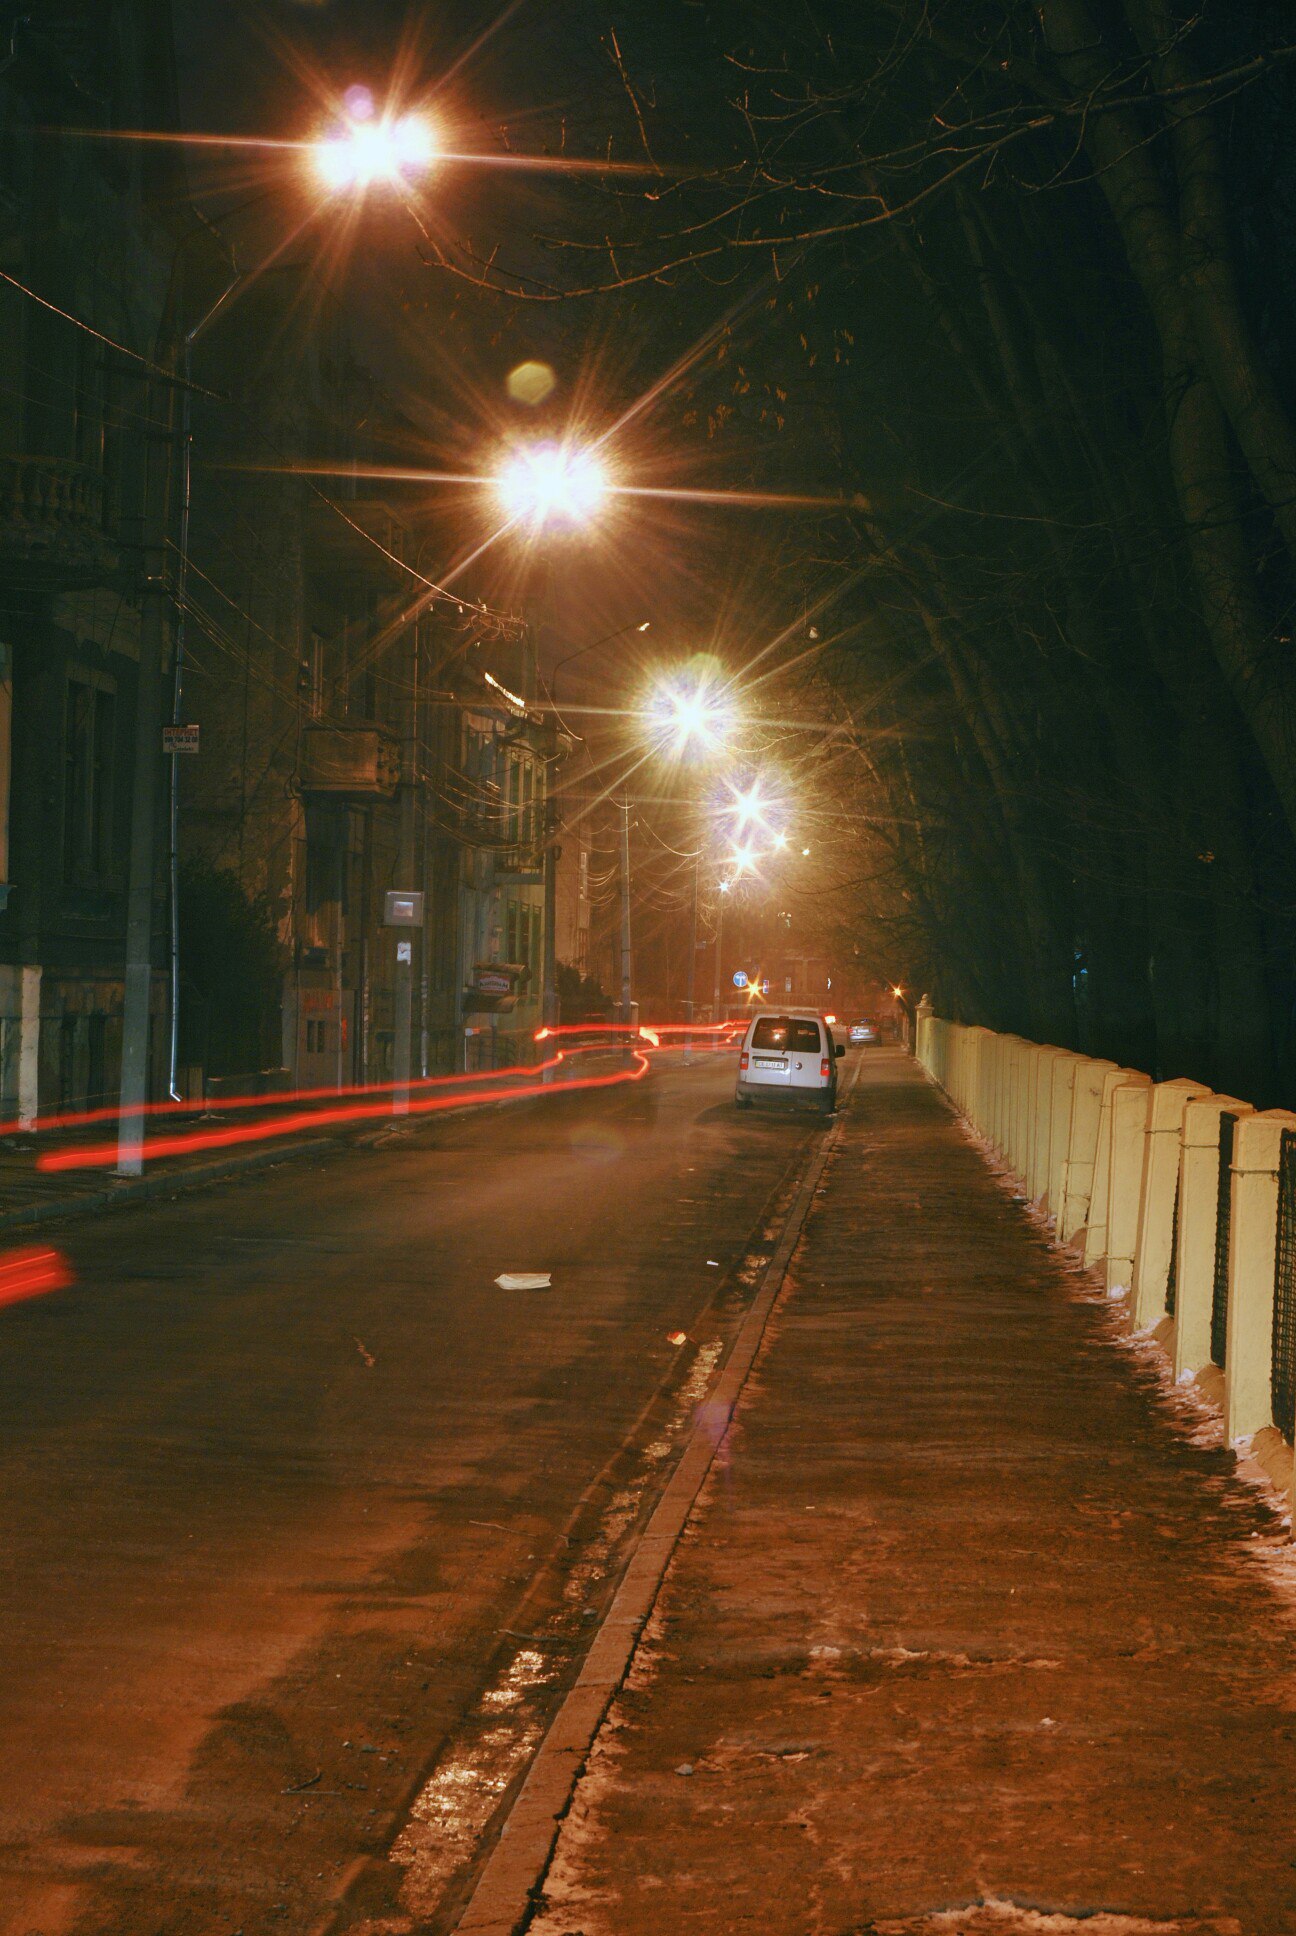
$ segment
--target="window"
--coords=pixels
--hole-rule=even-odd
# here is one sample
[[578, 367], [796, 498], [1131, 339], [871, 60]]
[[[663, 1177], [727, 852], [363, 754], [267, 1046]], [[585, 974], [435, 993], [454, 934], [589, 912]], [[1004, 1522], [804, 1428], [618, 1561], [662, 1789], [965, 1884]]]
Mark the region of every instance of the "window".
[[821, 1045], [819, 1024], [812, 1020], [781, 1017], [763, 1017], [755, 1024], [751, 1046], [755, 1049], [819, 1053]]
[[307, 1054], [321, 1054], [326, 1052], [327, 1044], [326, 1033], [327, 1023], [324, 1017], [306, 1019], [306, 1040], [305, 1045]]
[[515, 759], [510, 759], [507, 766], [504, 838], [515, 843], [522, 837], [519, 824], [519, 803], [521, 795], [521, 785], [522, 771], [520, 763]]
[[9, 879], [9, 826], [12, 764], [12, 712], [13, 698], [12, 651], [8, 645], [0, 644], [0, 882]]
[[751, 1046], [755, 1049], [784, 1050], [788, 1047], [788, 1037], [789, 1023], [786, 1018], [762, 1018], [756, 1023], [753, 1033]]
[[112, 786], [116, 695], [108, 683], [87, 675], [70, 676], [66, 694], [63, 847], [64, 879], [70, 882], [101, 877], [110, 870], [112, 834]]
[[303, 683], [309, 715], [312, 719], [322, 717], [324, 706], [324, 638], [317, 630], [311, 633], [308, 656], [303, 665], [304, 678]]
[[535, 843], [537, 835], [535, 812], [535, 766], [528, 761], [522, 770], [522, 784], [521, 799], [522, 805], [520, 838], [527, 846]]

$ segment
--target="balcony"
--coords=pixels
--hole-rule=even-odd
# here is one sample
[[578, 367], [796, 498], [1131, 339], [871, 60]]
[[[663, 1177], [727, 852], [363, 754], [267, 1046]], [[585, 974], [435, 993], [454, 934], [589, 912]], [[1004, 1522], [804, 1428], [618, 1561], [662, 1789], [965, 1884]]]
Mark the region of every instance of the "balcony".
[[397, 738], [377, 727], [343, 727], [315, 725], [306, 727], [302, 735], [298, 782], [303, 793], [345, 799], [393, 799], [401, 779], [401, 751]]
[[95, 583], [118, 569], [118, 553], [103, 525], [103, 480], [97, 472], [68, 460], [0, 454], [0, 563], [20, 583], [36, 586]]

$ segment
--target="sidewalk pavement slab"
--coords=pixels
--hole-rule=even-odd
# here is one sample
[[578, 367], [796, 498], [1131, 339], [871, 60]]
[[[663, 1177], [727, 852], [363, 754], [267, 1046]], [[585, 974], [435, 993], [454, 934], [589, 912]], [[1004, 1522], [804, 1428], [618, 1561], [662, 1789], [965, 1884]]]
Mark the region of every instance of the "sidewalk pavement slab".
[[753, 1374], [566, 1818], [530, 1936], [726, 1936], [1296, 1936], [1296, 1570], [1283, 1521], [1208, 1430], [1192, 1432], [1149, 1358], [1123, 1345], [1106, 1303], [1028, 1219], [909, 1060], [883, 1050], [871, 1057]]

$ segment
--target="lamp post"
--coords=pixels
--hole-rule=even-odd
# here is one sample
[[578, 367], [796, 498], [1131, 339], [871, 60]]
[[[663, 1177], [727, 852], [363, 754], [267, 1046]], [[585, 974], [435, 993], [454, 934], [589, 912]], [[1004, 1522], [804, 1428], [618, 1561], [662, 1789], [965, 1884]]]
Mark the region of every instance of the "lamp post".
[[[195, 343], [240, 289], [260, 273], [240, 271], [231, 254], [231, 278], [209, 308], [182, 337], [171, 331], [158, 345], [155, 361], [162, 373], [152, 417], [164, 421], [163, 435], [152, 441], [145, 495], [142, 604], [128, 882], [117, 1173], [130, 1177], [141, 1173], [149, 1075], [153, 888], [156, 842], [156, 776], [162, 718], [162, 663], [167, 604], [176, 609], [171, 717], [179, 725], [183, 701], [184, 613], [188, 573], [192, 492], [191, 360]], [[419, 115], [383, 116], [370, 124], [370, 113], [354, 115], [311, 148], [320, 182], [330, 192], [365, 189], [381, 181], [396, 187], [427, 167], [436, 156], [432, 127]], [[168, 862], [171, 910], [168, 955], [170, 994], [168, 1088], [177, 1100], [180, 967], [178, 916], [178, 754], [171, 753]], [[180, 499], [175, 583], [167, 582], [164, 562], [174, 500], [171, 470], [177, 364], [181, 366]]]
[[718, 884], [718, 895], [716, 919], [714, 982], [712, 1018], [713, 1024], [719, 1022], [722, 985], [722, 950], [725, 898], [731, 891], [731, 881], [722, 879]]
[[[552, 803], [547, 802], [547, 820], [543, 858], [544, 892], [543, 983], [542, 1024], [549, 1028], [560, 1020], [556, 979], [556, 912], [557, 882], [556, 878], [558, 822]], [[630, 621], [560, 659], [551, 670], [547, 682], [555, 718], [558, 714], [557, 676], [566, 666], [633, 630], [641, 635], [650, 629], [651, 620]], [[546, 1068], [544, 1080], [548, 1082], [553, 1079], [554, 1071]]]
[[[494, 475], [494, 491], [505, 518], [537, 537], [546, 526], [583, 526], [596, 515], [606, 496], [607, 478], [593, 450], [572, 442], [544, 441], [515, 448]], [[556, 976], [557, 820], [547, 797], [543, 834], [543, 916], [541, 1022], [546, 1028], [559, 1021]], [[558, 670], [632, 629], [646, 632], [651, 621], [631, 621], [558, 660], [549, 677], [550, 705], [557, 715], [555, 681]], [[545, 1081], [553, 1080], [553, 1070], [546, 1070]], [[628, 936], [623, 936], [624, 949], [628, 950]]]
[[[707, 676], [668, 676], [659, 681], [649, 698], [650, 731], [657, 751], [676, 760], [703, 766], [726, 745], [735, 723], [728, 687]], [[693, 864], [689, 951], [686, 976], [684, 1063], [691, 1063], [696, 1001], [696, 960], [700, 871], [705, 829], [699, 812]]]

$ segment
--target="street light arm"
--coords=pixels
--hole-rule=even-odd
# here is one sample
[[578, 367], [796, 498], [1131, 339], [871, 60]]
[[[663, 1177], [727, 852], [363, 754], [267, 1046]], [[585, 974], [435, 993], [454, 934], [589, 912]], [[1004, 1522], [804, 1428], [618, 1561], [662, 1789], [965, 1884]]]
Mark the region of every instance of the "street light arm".
[[643, 632], [650, 628], [651, 620], [640, 622], [631, 621], [585, 646], [567, 655], [552, 668], [546, 682], [549, 687], [551, 698], [556, 706], [556, 695], [555, 684], [557, 673], [567, 665], [632, 630]]

